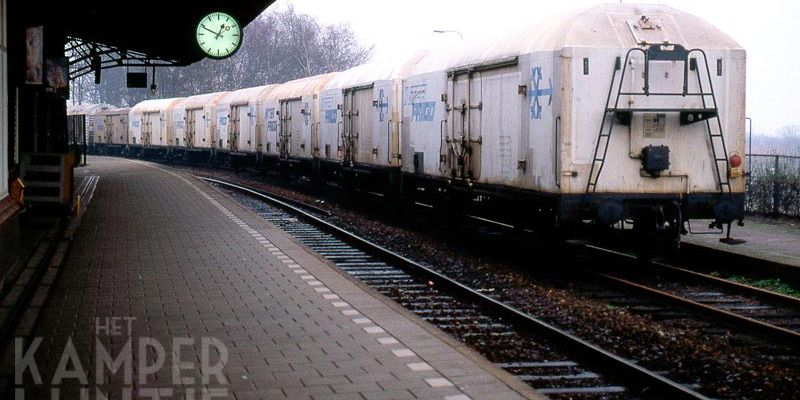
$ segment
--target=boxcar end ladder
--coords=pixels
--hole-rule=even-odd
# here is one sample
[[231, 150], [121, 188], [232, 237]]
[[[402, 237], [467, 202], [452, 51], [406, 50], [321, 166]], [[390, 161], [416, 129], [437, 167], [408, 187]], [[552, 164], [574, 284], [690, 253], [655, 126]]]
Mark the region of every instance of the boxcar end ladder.
[[[646, 48], [630, 48], [626, 54], [624, 64], [620, 62], [620, 57], [616, 57], [613, 73], [606, 100], [604, 114], [594, 152], [585, 194], [595, 193], [607, 154], [612, 132], [615, 122], [626, 126], [630, 125], [634, 113], [654, 112], [663, 113], [679, 113], [680, 125], [686, 125], [702, 121], [706, 123], [720, 193], [731, 193], [731, 188], [728, 173], [729, 167], [725, 142], [715, 94], [706, 54], [702, 49], [686, 50], [683, 46], [676, 44], [664, 44], [660, 45], [652, 45]], [[649, 85], [649, 61], [676, 61], [683, 62], [683, 84], [682, 91], [677, 93], [667, 92], [651, 92]], [[692, 96], [701, 98], [702, 109], [671, 108], [641, 108], [619, 107], [620, 96], [679, 96], [683, 97]], [[644, 86], [641, 92], [623, 92], [622, 87], [630, 58], [633, 52], [641, 52], [644, 56]], [[704, 61], [709, 90], [705, 92], [696, 58], [689, 58], [694, 53], [699, 53]], [[696, 72], [699, 92], [689, 92], [688, 87], [689, 69]], [[612, 106], [609, 105], [619, 70], [622, 70], [617, 86], [617, 92]], [[717, 119], [717, 134], [712, 128], [710, 119]], [[724, 163], [724, 168], [720, 169], [720, 163]], [[706, 99], [710, 97], [710, 104]], [[610, 122], [606, 122], [611, 115]]]

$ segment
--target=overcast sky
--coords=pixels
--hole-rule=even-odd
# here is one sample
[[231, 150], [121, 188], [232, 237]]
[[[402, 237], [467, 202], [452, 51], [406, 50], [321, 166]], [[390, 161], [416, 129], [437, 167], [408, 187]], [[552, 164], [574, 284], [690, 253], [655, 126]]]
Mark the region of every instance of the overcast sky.
[[[313, 15], [325, 24], [347, 22], [365, 46], [375, 45], [375, 57], [383, 57], [396, 52], [405, 53], [434, 44], [460, 40], [457, 34], [435, 34], [432, 30], [457, 30], [467, 39], [500, 33], [510, 25], [526, 25], [557, 15], [594, 5], [601, 2], [582, 0], [489, 0], [484, 1], [454, 0], [278, 0], [269, 8], [283, 8], [292, 3], [297, 11]], [[800, 124], [800, 4], [789, 0], [764, 0], [749, 2], [717, 0], [662, 0], [654, 3], [662, 3], [701, 17], [728, 34], [747, 50], [747, 115], [753, 118], [755, 132], [769, 133], [784, 125]]]

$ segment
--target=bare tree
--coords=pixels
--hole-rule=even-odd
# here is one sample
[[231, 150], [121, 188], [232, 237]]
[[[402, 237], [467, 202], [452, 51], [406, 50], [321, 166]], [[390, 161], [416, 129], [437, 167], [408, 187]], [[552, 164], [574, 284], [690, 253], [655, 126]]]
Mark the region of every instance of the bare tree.
[[342, 70], [361, 64], [369, 60], [373, 49], [361, 45], [348, 25], [342, 24], [322, 26], [313, 16], [296, 12], [292, 5], [282, 10], [267, 10], [244, 29], [242, 48], [233, 56], [224, 60], [205, 59], [185, 67], [167, 67], [157, 68], [155, 81], [158, 87], [155, 97], [148, 89], [127, 89], [124, 68], [116, 68], [102, 71], [102, 84], [95, 85], [93, 75], [87, 75], [71, 81], [71, 94], [73, 103], [107, 103], [119, 106], [131, 106], [145, 99], [177, 97], [277, 83], [313, 75]]
[[777, 132], [781, 138], [783, 142], [781, 146], [782, 150], [781, 153], [787, 155], [800, 155], [800, 125], [796, 124], [781, 127]]

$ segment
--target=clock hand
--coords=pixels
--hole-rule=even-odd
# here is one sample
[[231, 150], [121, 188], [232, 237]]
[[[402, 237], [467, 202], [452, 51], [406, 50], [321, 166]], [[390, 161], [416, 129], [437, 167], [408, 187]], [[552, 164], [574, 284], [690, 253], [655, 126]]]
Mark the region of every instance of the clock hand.
[[208, 28], [204, 25], [201, 25], [202, 28], [214, 34], [215, 36], [215, 38], [219, 38], [219, 33], [215, 32], [212, 30]]

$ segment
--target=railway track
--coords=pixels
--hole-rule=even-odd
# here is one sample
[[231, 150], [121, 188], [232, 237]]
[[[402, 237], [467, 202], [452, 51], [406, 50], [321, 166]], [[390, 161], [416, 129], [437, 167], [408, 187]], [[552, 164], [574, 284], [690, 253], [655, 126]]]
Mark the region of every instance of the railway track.
[[760, 337], [767, 337], [776, 342], [787, 345], [795, 349], [800, 349], [800, 299], [771, 291], [753, 287], [674, 265], [662, 260], [648, 260], [644, 266], [635, 256], [607, 249], [586, 245], [586, 249], [600, 256], [613, 257], [629, 266], [623, 273], [618, 270], [613, 272], [582, 269], [582, 273], [594, 276], [630, 291], [641, 293], [665, 303], [700, 314], [734, 328], [746, 330]]
[[490, 289], [474, 290], [432, 269], [329, 223], [320, 217], [325, 211], [229, 182], [200, 177], [206, 181], [245, 195], [241, 200], [251, 199], [249, 206], [265, 218], [337, 265], [340, 269], [396, 301], [419, 316], [473, 347], [497, 365], [531, 385], [539, 392], [555, 398], [645, 398], [700, 399], [707, 398], [687, 385], [683, 385], [591, 344], [587, 341], [543, 321], [489, 295]]

